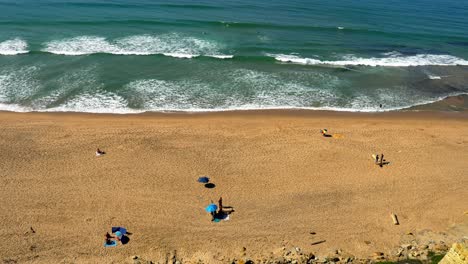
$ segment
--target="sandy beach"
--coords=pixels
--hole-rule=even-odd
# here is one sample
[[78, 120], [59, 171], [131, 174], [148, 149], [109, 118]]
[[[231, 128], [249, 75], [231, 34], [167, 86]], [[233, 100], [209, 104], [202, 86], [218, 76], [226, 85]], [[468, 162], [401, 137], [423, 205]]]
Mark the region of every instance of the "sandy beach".
[[[184, 263], [224, 263], [229, 259], [247, 256], [253, 260], [265, 258], [283, 249], [294, 246], [322, 257], [337, 248], [359, 257], [366, 257], [377, 251], [388, 252], [398, 245], [407, 232], [445, 232], [448, 239], [461, 238], [460, 233], [449, 233], [450, 228], [467, 222], [468, 198], [468, 113], [380, 113], [368, 114], [303, 111], [247, 111], [200, 114], [164, 114], [106, 115], [55, 113], [0, 113], [0, 237], [0, 255], [5, 263], [131, 263], [131, 256], [136, 255], [156, 262], [165, 260], [175, 252]], [[103, 248], [104, 236], [114, 226], [123, 226], [133, 233], [128, 244], [110, 248]], [[235, 210], [228, 221], [214, 222], [204, 208], [212, 201], [217, 202], [222, 195], [224, 206], [232, 206]], [[390, 164], [380, 167], [375, 165], [371, 155], [383, 153]], [[209, 176], [216, 188], [208, 189], [196, 181], [199, 176]], [[334, 137], [321, 137], [319, 130], [326, 127]], [[400, 225], [393, 225], [390, 212], [397, 214]], [[100, 157], [94, 155], [98, 147], [108, 153]], [[326, 241], [317, 245], [311, 244], [318, 241]]]

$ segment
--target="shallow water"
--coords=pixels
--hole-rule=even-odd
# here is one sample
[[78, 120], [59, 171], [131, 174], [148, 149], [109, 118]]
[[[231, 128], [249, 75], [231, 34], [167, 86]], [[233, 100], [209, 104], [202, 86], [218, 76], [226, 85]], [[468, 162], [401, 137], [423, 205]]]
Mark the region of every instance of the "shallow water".
[[452, 0], [380, 1], [270, 1], [199, 1], [195, 4], [191, 1], [86, 1], [26, 0], [13, 2], [0, 0], [0, 110], [25, 111], [66, 111], [127, 113], [131, 112], [176, 110], [189, 111], [213, 111], [243, 109], [297, 108], [361, 111], [394, 110], [438, 100], [447, 96], [468, 93], [468, 24], [464, 22], [468, 14], [468, 2]]

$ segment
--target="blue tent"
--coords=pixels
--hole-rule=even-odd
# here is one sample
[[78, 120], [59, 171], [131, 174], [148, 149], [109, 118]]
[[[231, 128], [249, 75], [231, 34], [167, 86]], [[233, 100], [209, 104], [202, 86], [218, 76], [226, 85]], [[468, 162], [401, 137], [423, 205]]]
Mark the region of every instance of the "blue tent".
[[209, 178], [207, 177], [200, 177], [199, 179], [198, 177], [198, 182], [203, 183], [208, 183], [209, 182]]
[[218, 207], [216, 204], [213, 203], [209, 205], [205, 208], [206, 211], [210, 213], [215, 212], [217, 211]]

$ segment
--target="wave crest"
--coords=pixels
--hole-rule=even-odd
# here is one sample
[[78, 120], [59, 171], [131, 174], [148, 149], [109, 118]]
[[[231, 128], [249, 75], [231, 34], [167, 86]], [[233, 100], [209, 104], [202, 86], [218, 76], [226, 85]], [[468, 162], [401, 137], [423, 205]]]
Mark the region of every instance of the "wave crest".
[[15, 38], [15, 39], [8, 40], [1, 42], [0, 43], [0, 55], [13, 55], [24, 54], [30, 52], [26, 49], [28, 48], [27, 42], [19, 38]]
[[44, 52], [63, 55], [86, 55], [99, 53], [103, 53], [121, 55], [153, 55], [158, 54], [180, 58], [191, 58], [199, 56], [208, 56], [220, 58], [226, 58], [231, 55], [225, 55], [220, 52], [220, 46], [217, 42], [190, 37], [181, 36], [178, 34], [169, 34], [160, 36], [142, 35], [132, 36], [110, 41], [103, 37], [91, 36], [83, 36], [61, 40], [55, 40], [47, 43]]
[[330, 60], [322, 60], [310, 58], [304, 58], [293, 55], [288, 55], [280, 54], [278, 55], [270, 55], [278, 61], [290, 63], [309, 65], [321, 65], [344, 66], [370, 66], [374, 67], [378, 66], [389, 67], [400, 67], [423, 66], [447, 66], [468, 65], [468, 61], [451, 55], [444, 55], [422, 54], [411, 56], [400, 56], [392, 53], [389, 57], [375, 58], [363, 58], [350, 55], [346, 56], [341, 60], [332, 61]]

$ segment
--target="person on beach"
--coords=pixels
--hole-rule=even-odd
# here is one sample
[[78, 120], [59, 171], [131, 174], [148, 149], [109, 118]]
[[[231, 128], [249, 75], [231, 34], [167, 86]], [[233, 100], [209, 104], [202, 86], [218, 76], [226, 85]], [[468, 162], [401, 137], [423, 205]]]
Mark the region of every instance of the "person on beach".
[[115, 237], [117, 241], [121, 241], [121, 240], [123, 236], [123, 235], [121, 231], [117, 231], [116, 233], [115, 231], [115, 236], [117, 237]]
[[375, 163], [378, 164], [379, 162], [379, 156], [377, 153]]
[[100, 156], [105, 154], [105, 152], [100, 150], [101, 149], [97, 148], [96, 155], [96, 156]]
[[222, 212], [223, 211], [222, 198], [221, 196], [218, 202], [219, 206], [218, 210], [219, 208], [219, 212]]
[[214, 211], [210, 213], [212, 217], [212, 220], [210, 221], [215, 221], [216, 217], [216, 211]]
[[105, 236], [105, 244], [107, 245], [111, 245], [113, 241], [112, 239], [116, 238], [115, 237], [110, 235], [108, 232], [107, 232]]
[[322, 135], [322, 136], [327, 137], [328, 135], [328, 130], [327, 129], [324, 129], [320, 130], [320, 131]]

